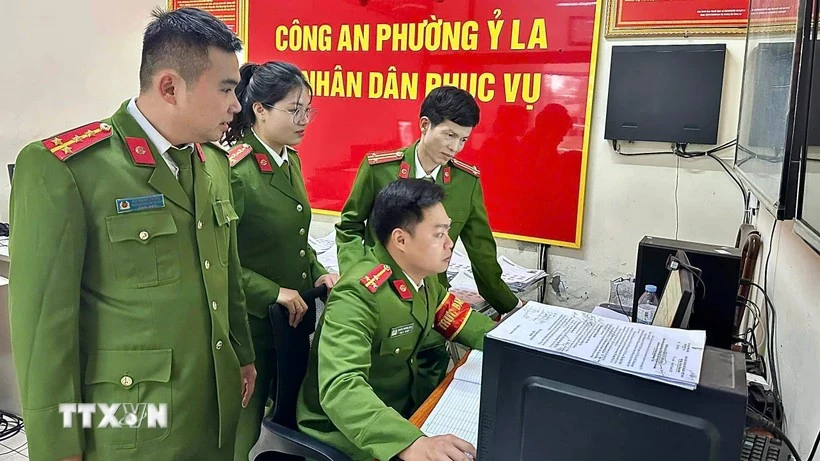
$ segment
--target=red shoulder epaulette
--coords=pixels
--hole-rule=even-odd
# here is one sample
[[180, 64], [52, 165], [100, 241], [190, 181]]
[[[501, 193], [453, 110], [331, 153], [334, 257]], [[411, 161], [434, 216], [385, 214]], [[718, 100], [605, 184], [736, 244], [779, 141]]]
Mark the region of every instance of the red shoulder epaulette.
[[386, 281], [387, 281], [392, 274], [391, 268], [385, 264], [380, 264], [359, 280], [371, 293], [375, 293], [378, 288]]
[[450, 161], [454, 164], [453, 165], [462, 170], [467, 172], [472, 175], [476, 177], [480, 177], [480, 170], [475, 166], [454, 158]]
[[62, 161], [108, 138], [112, 135], [112, 127], [106, 123], [98, 122], [94, 122], [89, 124], [76, 128], [42, 141], [45, 147], [53, 154]]
[[237, 144], [228, 151], [228, 157], [230, 166], [232, 167], [239, 163], [243, 159], [253, 150], [251, 146], [246, 143]]
[[402, 159], [404, 155], [403, 151], [399, 151], [389, 152], [375, 152], [367, 154], [368, 164], [373, 165], [396, 161]]

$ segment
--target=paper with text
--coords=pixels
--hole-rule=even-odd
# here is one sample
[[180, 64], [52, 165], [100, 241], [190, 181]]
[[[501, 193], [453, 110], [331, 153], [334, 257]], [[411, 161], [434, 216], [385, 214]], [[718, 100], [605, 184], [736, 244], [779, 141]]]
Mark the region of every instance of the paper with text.
[[480, 387], [483, 356], [481, 351], [473, 350], [464, 364], [457, 369], [453, 380], [421, 428], [422, 432], [429, 436], [452, 434], [477, 446], [481, 385]]
[[549, 353], [561, 355], [627, 373], [689, 389], [695, 389], [699, 381], [705, 342], [705, 332], [666, 328], [618, 321], [575, 310], [530, 302], [489, 332], [489, 337]]

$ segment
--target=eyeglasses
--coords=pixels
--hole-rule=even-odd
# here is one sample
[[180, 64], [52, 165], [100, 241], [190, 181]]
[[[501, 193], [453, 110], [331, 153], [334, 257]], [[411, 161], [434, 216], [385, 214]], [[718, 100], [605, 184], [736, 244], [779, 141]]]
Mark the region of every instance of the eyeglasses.
[[303, 123], [306, 124], [313, 122], [316, 119], [317, 109], [310, 107], [299, 108], [284, 110], [286, 109], [281, 109], [274, 106], [266, 105], [266, 107], [290, 114], [291, 114], [293, 123], [298, 125]]

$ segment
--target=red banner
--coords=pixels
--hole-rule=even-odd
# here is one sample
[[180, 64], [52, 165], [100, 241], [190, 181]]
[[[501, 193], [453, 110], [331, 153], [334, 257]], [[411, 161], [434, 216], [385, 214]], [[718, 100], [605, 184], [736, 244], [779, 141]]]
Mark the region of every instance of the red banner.
[[245, 15], [244, 6], [247, 0], [168, 0], [168, 6], [169, 10], [173, 10], [188, 7], [200, 9], [210, 13], [222, 21], [236, 34], [244, 40], [246, 36], [245, 33]]
[[338, 214], [348, 196], [357, 168], [367, 152], [401, 148], [418, 140], [420, 106], [426, 94], [437, 86], [455, 85], [471, 92], [481, 104], [481, 120], [458, 158], [479, 166], [491, 227], [497, 236], [574, 247], [580, 247], [588, 130], [597, 38], [596, 3], [588, 2], [511, 0], [458, 2], [427, 0], [320, 0], [312, 2], [273, 2], [266, 0], [248, 0], [248, 61], [285, 60], [300, 66], [314, 88], [318, 118], [309, 127], [299, 150], [311, 203], [315, 210]]
[[[607, 36], [632, 35], [699, 34], [728, 33], [744, 34], [749, 15], [749, 0], [610, 0]], [[753, 20], [764, 18], [769, 25], [785, 25], [793, 23], [797, 14], [798, 2], [793, 0], [754, 0], [752, 11]]]

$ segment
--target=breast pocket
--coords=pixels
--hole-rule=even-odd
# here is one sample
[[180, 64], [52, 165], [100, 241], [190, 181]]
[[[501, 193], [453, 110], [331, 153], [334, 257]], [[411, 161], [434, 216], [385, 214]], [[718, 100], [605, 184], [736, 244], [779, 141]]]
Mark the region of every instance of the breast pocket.
[[409, 333], [402, 335], [383, 339], [380, 346], [379, 353], [382, 358], [395, 358], [403, 361], [409, 358], [416, 346], [418, 339], [418, 333]]
[[181, 275], [177, 228], [171, 212], [167, 210], [144, 212], [106, 217], [106, 224], [111, 246], [111, 253], [116, 281], [127, 287], [136, 288], [155, 286], [178, 280]]
[[213, 205], [215, 221], [215, 235], [219, 260], [223, 266], [227, 266], [229, 258], [230, 236], [231, 238], [230, 226], [231, 222], [238, 220], [238, 216], [229, 200], [216, 200]]
[[102, 350], [90, 353], [83, 378], [83, 402], [108, 405], [108, 412], [99, 409], [93, 416], [93, 427], [98, 428], [89, 433], [95, 445], [114, 448], [133, 448], [146, 443], [156, 442], [169, 436], [172, 420], [172, 349], [159, 349], [155, 350]]

